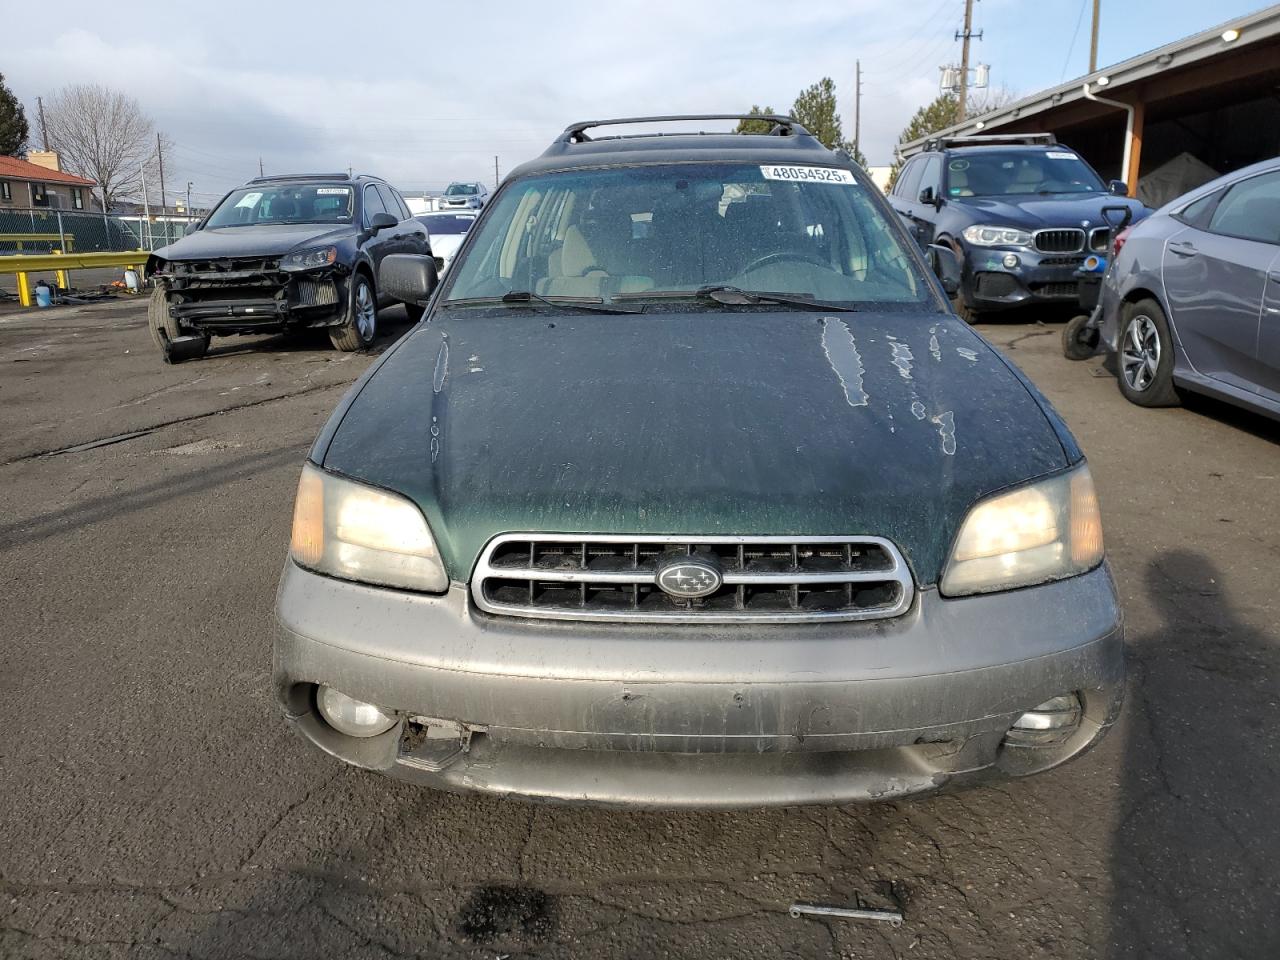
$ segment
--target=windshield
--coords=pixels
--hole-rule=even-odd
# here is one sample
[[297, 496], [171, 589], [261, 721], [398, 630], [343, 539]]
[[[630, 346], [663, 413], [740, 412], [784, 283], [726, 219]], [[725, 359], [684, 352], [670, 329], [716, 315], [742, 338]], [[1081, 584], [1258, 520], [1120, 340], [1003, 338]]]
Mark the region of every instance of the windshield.
[[478, 194], [478, 187], [474, 184], [451, 184], [445, 191], [445, 196], [471, 196]]
[[427, 227], [430, 234], [435, 235], [461, 235], [467, 233], [476, 220], [476, 214], [429, 214], [418, 216], [417, 220]]
[[947, 195], [952, 197], [1056, 194], [1061, 193], [1105, 192], [1105, 188], [1093, 170], [1071, 150], [1041, 151], [985, 151], [962, 157], [953, 155], [947, 166]]
[[317, 184], [289, 184], [281, 185], [247, 187], [235, 191], [224, 200], [209, 218], [206, 227], [242, 226], [269, 223], [351, 223], [353, 207], [353, 190], [348, 186]]
[[823, 167], [779, 167], [740, 163], [695, 163], [571, 171], [530, 177], [511, 183], [500, 192], [463, 261], [453, 268], [447, 300], [499, 297], [520, 291], [551, 297], [642, 299], [648, 293], [693, 292], [715, 284], [836, 302], [921, 303], [928, 297], [927, 287], [897, 235], [863, 187], [846, 171]]

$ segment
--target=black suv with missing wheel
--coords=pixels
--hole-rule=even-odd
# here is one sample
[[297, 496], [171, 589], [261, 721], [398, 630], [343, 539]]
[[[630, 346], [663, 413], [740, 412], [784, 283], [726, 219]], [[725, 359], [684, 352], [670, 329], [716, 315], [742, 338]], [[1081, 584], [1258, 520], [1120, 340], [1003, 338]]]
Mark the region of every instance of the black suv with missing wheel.
[[1129, 206], [1136, 222], [1151, 212], [1142, 203], [1127, 197], [1128, 187], [1118, 179], [1106, 183], [1078, 153], [1057, 143], [1051, 134], [936, 138], [926, 142], [924, 150], [908, 160], [898, 176], [888, 199], [922, 246], [938, 243], [953, 247], [963, 262], [961, 285], [952, 300], [958, 314], [972, 323], [980, 312], [996, 311], [1033, 303], [1074, 305], [1080, 296], [1078, 271], [1090, 253], [1107, 253], [1111, 231], [1101, 212], [1104, 207]]
[[[187, 236], [153, 253], [147, 260], [146, 276], [156, 282], [148, 314], [152, 336], [168, 363], [203, 356], [212, 336], [271, 333], [300, 328], [327, 328], [334, 347], [348, 352], [370, 346], [376, 335], [378, 307], [394, 302], [381, 294], [377, 281], [379, 263], [388, 254], [432, 255], [426, 228], [413, 217], [399, 192], [378, 177], [323, 174], [260, 177], [228, 193]], [[411, 322], [421, 317], [422, 308], [406, 304]]]

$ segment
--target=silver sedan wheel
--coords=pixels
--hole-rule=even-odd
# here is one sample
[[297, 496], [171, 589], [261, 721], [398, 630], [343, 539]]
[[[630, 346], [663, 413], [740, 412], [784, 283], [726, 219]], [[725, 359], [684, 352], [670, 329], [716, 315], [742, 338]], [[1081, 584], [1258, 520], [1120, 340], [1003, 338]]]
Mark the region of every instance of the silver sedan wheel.
[[1132, 318], [1127, 328], [1121, 352], [1121, 364], [1122, 374], [1129, 387], [1136, 392], [1142, 392], [1149, 388], [1156, 375], [1161, 357], [1161, 346], [1159, 330], [1149, 316], [1143, 314]]
[[366, 283], [359, 283], [356, 290], [356, 324], [361, 339], [366, 342], [373, 341], [376, 329], [376, 317], [377, 309], [370, 286]]

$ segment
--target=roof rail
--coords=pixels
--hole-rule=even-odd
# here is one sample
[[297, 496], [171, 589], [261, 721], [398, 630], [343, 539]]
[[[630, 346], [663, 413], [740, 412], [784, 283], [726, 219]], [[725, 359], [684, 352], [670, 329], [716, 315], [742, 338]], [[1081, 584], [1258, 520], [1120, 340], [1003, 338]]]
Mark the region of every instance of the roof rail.
[[964, 135], [937, 137], [925, 140], [924, 151], [932, 151], [955, 146], [972, 146], [1005, 144], [1016, 145], [1056, 145], [1058, 141], [1052, 133], [1011, 134], [973, 135]]
[[354, 179], [344, 172], [338, 173], [293, 174], [262, 176], [251, 179], [249, 183], [263, 183], [277, 181], [329, 180], [346, 180]]
[[[556, 140], [560, 143], [582, 143], [597, 139], [620, 139], [620, 137], [607, 137], [593, 138], [586, 135], [585, 131], [592, 128], [604, 126], [671, 122], [675, 121], [728, 120], [747, 120], [766, 121], [774, 124], [768, 135], [775, 136], [808, 135], [808, 131], [794, 118], [772, 114], [699, 114], [695, 115], [673, 115], [621, 118], [577, 122], [567, 127]], [[657, 136], [688, 135], [688, 130], [673, 134], [669, 133], [643, 134], [632, 136]]]

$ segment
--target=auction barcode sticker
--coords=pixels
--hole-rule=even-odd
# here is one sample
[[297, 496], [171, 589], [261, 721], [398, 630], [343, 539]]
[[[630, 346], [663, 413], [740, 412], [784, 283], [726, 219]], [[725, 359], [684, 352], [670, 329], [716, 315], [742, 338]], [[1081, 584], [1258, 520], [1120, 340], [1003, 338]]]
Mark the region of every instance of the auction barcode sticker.
[[765, 179], [798, 182], [807, 182], [849, 184], [855, 184], [856, 180], [852, 172], [848, 170], [832, 168], [809, 166], [761, 165], [760, 170]]
[[349, 187], [319, 187], [316, 191], [317, 195], [343, 195], [349, 192]]
[[1061, 151], [1046, 151], [1046, 156], [1051, 159], [1072, 160], [1078, 159], [1077, 155], [1073, 153]]

